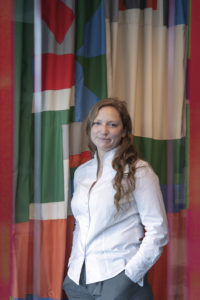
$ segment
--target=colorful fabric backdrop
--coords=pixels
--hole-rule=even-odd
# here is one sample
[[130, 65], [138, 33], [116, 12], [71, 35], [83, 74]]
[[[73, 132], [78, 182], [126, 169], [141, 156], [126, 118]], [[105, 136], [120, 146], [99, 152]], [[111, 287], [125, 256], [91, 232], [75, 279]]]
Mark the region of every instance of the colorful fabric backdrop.
[[[70, 207], [70, 202], [73, 191], [73, 175], [76, 167], [90, 158], [84, 134], [85, 119], [91, 106], [101, 98], [113, 96], [126, 101], [133, 123], [134, 142], [141, 156], [150, 163], [159, 177], [169, 221], [170, 241], [161, 258], [148, 274], [156, 300], [165, 299], [194, 299], [188, 289], [193, 287], [191, 278], [188, 274], [188, 248], [191, 254], [193, 249], [188, 247], [188, 220], [193, 221], [188, 200], [188, 149], [189, 107], [186, 90], [188, 27], [189, 6], [187, 0], [155, 0], [151, 1], [121, 0], [87, 0], [83, 1], [65, 0], [17, 0], [14, 7], [15, 81], [14, 171], [13, 176], [14, 212], [11, 238], [12, 244], [12, 298], [17, 300], [34, 299], [56, 300], [66, 298], [62, 289], [62, 282], [67, 270], [67, 261], [70, 253], [74, 221]], [[195, 270], [191, 269], [196, 279]], [[196, 295], [200, 292], [196, 287]]]

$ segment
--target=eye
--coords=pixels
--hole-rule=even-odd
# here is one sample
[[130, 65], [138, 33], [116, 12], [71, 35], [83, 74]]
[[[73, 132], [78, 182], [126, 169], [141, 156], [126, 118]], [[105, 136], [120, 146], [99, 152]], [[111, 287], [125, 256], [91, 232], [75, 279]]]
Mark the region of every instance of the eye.
[[111, 121], [108, 125], [113, 128], [117, 127], [119, 125], [116, 123], [112, 122]]
[[94, 121], [92, 124], [92, 126], [96, 126], [101, 125], [101, 122], [99, 121]]

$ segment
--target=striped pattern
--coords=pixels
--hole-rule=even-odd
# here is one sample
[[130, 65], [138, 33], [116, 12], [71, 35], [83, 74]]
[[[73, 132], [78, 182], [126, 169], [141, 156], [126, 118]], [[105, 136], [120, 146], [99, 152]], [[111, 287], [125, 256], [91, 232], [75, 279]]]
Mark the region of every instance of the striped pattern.
[[[159, 176], [169, 219], [171, 242], [156, 266], [151, 271], [151, 279], [156, 299], [184, 299], [185, 295], [184, 287], [186, 280], [184, 274], [187, 262], [186, 231], [187, 198], [186, 179], [187, 172], [186, 149], [187, 138], [186, 134], [185, 103], [187, 19], [187, 1], [168, 1], [154, 0], [150, 1], [122, 0], [111, 1], [95, 0], [91, 1], [55, 0], [50, 1], [42, 0], [42, 40], [41, 57], [36, 57], [42, 60], [41, 89], [33, 91], [33, 22], [22, 17], [33, 11], [33, 2], [29, 1], [17, 12], [16, 35], [16, 126], [15, 181], [16, 185], [15, 224], [13, 230], [16, 237], [14, 247], [14, 284], [13, 295], [14, 299], [32, 299], [34, 295], [38, 295], [38, 299], [62, 299], [63, 295], [61, 287], [70, 251], [74, 223], [70, 207], [70, 201], [73, 190], [73, 178], [76, 167], [91, 158], [86, 143], [84, 129], [86, 116], [91, 106], [100, 99], [108, 95], [127, 100], [128, 108], [133, 121], [135, 145], [143, 158], [149, 161]], [[34, 128], [41, 124], [39, 160], [42, 164], [34, 167]], [[34, 172], [38, 172], [40, 178], [37, 189], [35, 182]], [[40, 190], [40, 202], [34, 197], [36, 190]], [[178, 280], [182, 282], [177, 295]], [[162, 279], [160, 273], [165, 274]], [[26, 66], [24, 71], [21, 66]]]
[[[32, 299], [34, 295], [38, 295], [38, 299], [62, 299], [62, 282], [68, 257], [70, 252], [74, 222], [73, 217], [66, 217], [71, 214], [69, 202], [71, 185], [71, 181], [69, 177], [69, 150], [65, 148], [67, 144], [65, 127], [74, 121], [74, 90], [75, 78], [74, 39], [74, 1], [66, 1], [66, 3], [59, 1], [42, 1], [43, 18], [42, 25], [42, 32], [46, 33], [42, 45], [42, 85], [41, 91], [36, 90], [33, 95], [32, 61], [33, 55], [33, 23], [20, 22], [16, 24], [17, 48], [16, 56], [24, 62], [16, 67], [17, 78], [22, 78], [22, 83], [17, 86], [23, 88], [17, 93], [19, 106], [17, 118], [19, 122], [16, 136], [19, 140], [20, 150], [16, 154], [17, 171], [16, 176], [16, 212], [15, 217], [17, 222], [13, 229], [15, 234], [14, 253], [14, 276], [13, 299]], [[35, 203], [34, 187], [34, 144], [33, 125], [41, 123], [41, 162], [39, 173], [41, 177], [40, 186], [41, 195], [40, 203]], [[30, 1], [16, 13], [22, 16], [34, 11]], [[60, 13], [61, 30], [66, 30], [61, 33], [55, 21], [56, 12]], [[23, 48], [28, 51], [21, 54], [21, 46], [24, 42]], [[26, 72], [20, 69], [21, 65], [26, 67]], [[21, 27], [26, 35], [21, 35]], [[42, 103], [37, 103], [40, 98]], [[71, 21], [68, 23], [69, 15]], [[44, 14], [48, 11], [48, 15]]]
[[[28, 34], [25, 40], [27, 52], [22, 58], [29, 67], [27, 73], [22, 73], [24, 86], [28, 86], [28, 95], [22, 88], [22, 100], [27, 115], [20, 116], [25, 123], [29, 115], [29, 126], [24, 127], [19, 133], [21, 137], [19, 157], [17, 161], [22, 171], [16, 176], [17, 184], [16, 219], [17, 223], [13, 228], [16, 236], [14, 262], [14, 287], [13, 291], [14, 299], [32, 299], [33, 295], [40, 295], [37, 299], [62, 299], [62, 282], [67, 262], [70, 252], [74, 222], [71, 216], [70, 200], [73, 187], [73, 174], [76, 167], [81, 163], [87, 161], [90, 157], [85, 141], [83, 121], [91, 105], [106, 95], [106, 75], [105, 60], [105, 45], [99, 53], [99, 44], [85, 55], [89, 40], [102, 33], [102, 40], [105, 36], [105, 30], [101, 28], [104, 21], [103, 10], [103, 1], [96, 1], [87, 17], [91, 18], [89, 25], [95, 29], [89, 36], [87, 33], [87, 41], [82, 40], [76, 41], [76, 51], [74, 47], [75, 41], [74, 19], [75, 1], [55, 1], [42, 1], [42, 4], [42, 47], [42, 79], [41, 90], [35, 90], [33, 97], [27, 96], [33, 92], [32, 79], [32, 56], [33, 26], [28, 24], [20, 24]], [[33, 123], [36, 127], [41, 126], [40, 137], [41, 141], [40, 150], [40, 170], [36, 170], [40, 176], [38, 190], [40, 190], [40, 202], [35, 202], [34, 191], [34, 141], [32, 131]], [[78, 6], [76, 10], [81, 16], [78, 21], [86, 23], [85, 14]], [[75, 57], [76, 59], [76, 79], [80, 79], [75, 92]], [[84, 26], [83, 38], [88, 30], [88, 25]], [[33, 7], [25, 7], [24, 15], [29, 9], [33, 12]], [[54, 19], [59, 14], [59, 25]], [[84, 99], [89, 99], [90, 103], [84, 103]], [[52, 249], [52, 242], [57, 244]], [[23, 154], [24, 160], [20, 160]], [[70, 22], [66, 21], [69, 16]], [[21, 37], [18, 30], [18, 37]], [[60, 23], [62, 27], [59, 31]], [[54, 237], [56, 233], [56, 241]]]
[[[184, 225], [186, 221], [185, 210], [188, 206], [187, 195], [187, 176], [186, 145], [187, 141], [186, 132], [186, 97], [185, 93], [186, 77], [186, 66], [187, 50], [186, 46], [187, 36], [187, 1], [155, 1], [150, 3], [146, 1], [125, 1], [119, 1], [119, 7], [112, 6], [112, 14], [109, 13], [109, 7], [107, 7], [106, 21], [107, 43], [107, 61], [108, 95], [127, 100], [129, 110], [133, 121], [134, 137], [134, 142], [142, 158], [150, 162], [160, 179], [161, 186], [168, 215], [170, 234], [170, 242], [161, 260], [151, 271], [151, 281], [156, 299], [185, 299], [186, 272], [187, 258], [186, 230]], [[160, 277], [161, 272], [164, 278]]]
[[[129, 110], [132, 117], [135, 139], [135, 143], [142, 157], [148, 160], [157, 172], [163, 184], [162, 188], [167, 208], [168, 208], [167, 201], [169, 192], [166, 185], [171, 167], [167, 163], [172, 160], [171, 178], [173, 186], [172, 196], [174, 200], [168, 211], [175, 211], [187, 207], [187, 201], [185, 195], [185, 133], [185, 99], [186, 67], [186, 59], [187, 13], [186, 1], [178, 4], [173, 2], [168, 13], [168, 17], [171, 27], [168, 29], [165, 24], [165, 13], [166, 8], [161, 1], [154, 2], [153, 9], [147, 7], [147, 1], [143, 9], [145, 10], [136, 9], [139, 1], [122, 1], [125, 8], [120, 7], [120, 12], [117, 7], [111, 17], [107, 12], [106, 24], [106, 28], [109, 39], [107, 46], [108, 95], [118, 97], [127, 100]], [[175, 153], [169, 158], [170, 149]], [[162, 153], [158, 152], [162, 149]]]

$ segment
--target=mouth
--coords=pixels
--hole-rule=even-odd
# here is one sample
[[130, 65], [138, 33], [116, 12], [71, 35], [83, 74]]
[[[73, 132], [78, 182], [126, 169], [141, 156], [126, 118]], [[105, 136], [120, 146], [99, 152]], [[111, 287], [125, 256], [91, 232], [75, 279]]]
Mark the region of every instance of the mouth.
[[98, 138], [99, 140], [104, 141], [110, 141], [110, 139], [106, 138]]

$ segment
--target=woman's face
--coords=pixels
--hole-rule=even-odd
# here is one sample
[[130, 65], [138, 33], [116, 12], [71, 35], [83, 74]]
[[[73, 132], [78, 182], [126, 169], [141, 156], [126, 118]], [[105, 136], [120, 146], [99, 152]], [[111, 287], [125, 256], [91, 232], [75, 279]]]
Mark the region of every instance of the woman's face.
[[91, 139], [94, 144], [97, 148], [98, 154], [102, 156], [106, 152], [118, 146], [121, 140], [124, 135], [123, 129], [123, 125], [119, 114], [117, 110], [114, 107], [110, 106], [105, 106], [100, 109], [96, 117], [93, 122], [91, 129]]

